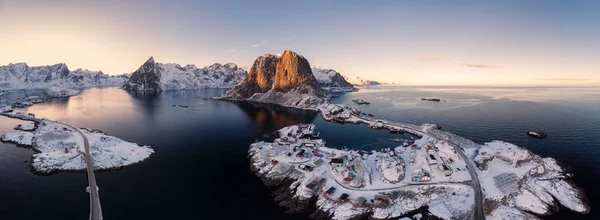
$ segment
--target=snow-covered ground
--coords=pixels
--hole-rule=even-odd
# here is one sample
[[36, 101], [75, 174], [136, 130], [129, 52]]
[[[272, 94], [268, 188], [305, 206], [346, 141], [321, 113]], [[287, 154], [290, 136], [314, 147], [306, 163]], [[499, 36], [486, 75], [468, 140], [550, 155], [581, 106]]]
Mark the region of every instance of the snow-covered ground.
[[[531, 213], [542, 215], [547, 214], [553, 204], [558, 203], [576, 212], [587, 213], [589, 209], [582, 192], [568, 180], [570, 176], [551, 158], [543, 158], [523, 148], [501, 141], [493, 141], [482, 145], [452, 133], [443, 131], [435, 124], [414, 125], [363, 118], [358, 110], [347, 106], [327, 103], [312, 108], [319, 111], [324, 119], [355, 123], [364, 123], [376, 129], [385, 129], [410, 133], [420, 137], [412, 142], [364, 154], [357, 151], [326, 148], [323, 139], [301, 138], [306, 135], [315, 133], [315, 126], [308, 124], [291, 126], [281, 129], [279, 133], [282, 138], [276, 139], [274, 143], [259, 142], [251, 145], [249, 152], [253, 168], [264, 181], [289, 178], [296, 180], [289, 188], [295, 191], [294, 198], [308, 199], [316, 196], [318, 209], [332, 215], [334, 219], [346, 219], [368, 215], [377, 218], [396, 218], [426, 205], [431, 214], [444, 219], [473, 219], [473, 210], [476, 206], [474, 192], [470, 182], [471, 176], [466, 168], [468, 163], [477, 165], [476, 171], [484, 196], [484, 207], [488, 219], [536, 219]], [[458, 155], [457, 149], [466, 154], [468, 162]], [[332, 194], [326, 191], [332, 187], [336, 188]], [[364, 198], [367, 202], [363, 204], [355, 204]], [[459, 145], [456, 149], [449, 142]], [[306, 164], [313, 169], [306, 169]]]
[[51, 97], [68, 97], [77, 95], [81, 92], [78, 90], [77, 90], [53, 86], [45, 91], [46, 94]]
[[[500, 141], [492, 141], [484, 145], [478, 152], [475, 158], [475, 162], [481, 169], [479, 175], [486, 199], [486, 206], [495, 207], [507, 203], [521, 211], [522, 218], [527, 216], [523, 211], [539, 214], [548, 214], [555, 201], [576, 212], [585, 213], [589, 211], [589, 207], [583, 201], [583, 193], [567, 180], [569, 175], [551, 158], [543, 158], [525, 149], [512, 144]], [[516, 215], [517, 211], [510, 210], [511, 214]]]
[[[83, 139], [76, 130], [71, 127], [52, 121], [42, 120], [35, 131], [31, 132], [10, 132], [2, 135], [2, 141], [12, 142], [22, 145], [30, 146], [38, 152], [34, 154], [31, 166], [38, 172], [43, 173], [50, 173], [58, 171], [80, 171], [86, 168]], [[89, 141], [90, 151], [94, 165], [94, 170], [103, 170], [119, 168], [141, 162], [148, 158], [155, 151], [148, 146], [140, 146], [137, 144], [124, 141], [116, 137], [110, 136], [103, 133], [82, 129], [82, 131]]]
[[31, 146], [32, 144], [33, 139], [34, 135], [32, 133], [28, 132], [11, 132], [5, 134], [0, 137], [0, 141], [1, 140], [5, 142], [9, 142], [14, 143], [20, 145], [24, 145]]
[[338, 72], [332, 69], [327, 69], [316, 67], [311, 68], [313, 74], [323, 90], [331, 92], [349, 92], [357, 90], [352, 84], [346, 81], [342, 75]]
[[[394, 149], [387, 149], [362, 154], [356, 151], [349, 151], [329, 148], [325, 147], [325, 143], [322, 139], [308, 138], [311, 134], [315, 134], [315, 126], [311, 124], [302, 124], [283, 128], [279, 132], [280, 137], [272, 143], [260, 142], [252, 144], [249, 153], [251, 157], [253, 169], [258, 175], [268, 179], [276, 179], [286, 177], [291, 177], [297, 179], [292, 185], [296, 190], [295, 197], [303, 199], [318, 197], [317, 206], [321, 211], [331, 214], [334, 219], [347, 219], [359, 216], [368, 215], [377, 218], [389, 218], [402, 216], [423, 206], [434, 207], [429, 211], [442, 218], [448, 219], [452, 217], [468, 215], [474, 202], [472, 189], [465, 180], [469, 180], [469, 175], [458, 175], [446, 177], [442, 175], [424, 182], [419, 179], [416, 183], [408, 177], [413, 173], [404, 167], [416, 167], [408, 164], [412, 157], [422, 155], [414, 152], [426, 152], [429, 141], [414, 142], [418, 147], [411, 147], [401, 146]], [[326, 192], [331, 186], [336, 190], [330, 194]], [[347, 199], [341, 199], [343, 194], [347, 195]], [[365, 199], [364, 204], [358, 202]]]
[[29, 131], [31, 131], [35, 129], [35, 123], [22, 123], [24, 124], [20, 124], [15, 127], [16, 130]]
[[11, 106], [1, 105], [0, 108], [0, 113], [12, 112], [11, 111], [13, 110]]

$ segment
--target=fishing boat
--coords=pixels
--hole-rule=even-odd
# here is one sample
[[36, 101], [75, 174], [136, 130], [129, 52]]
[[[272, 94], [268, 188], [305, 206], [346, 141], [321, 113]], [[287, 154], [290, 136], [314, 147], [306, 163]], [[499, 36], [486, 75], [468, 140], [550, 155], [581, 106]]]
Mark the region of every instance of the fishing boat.
[[546, 133], [537, 131], [530, 131], [526, 133], [528, 134], [528, 135], [533, 137], [540, 138], [546, 138], [549, 136]]

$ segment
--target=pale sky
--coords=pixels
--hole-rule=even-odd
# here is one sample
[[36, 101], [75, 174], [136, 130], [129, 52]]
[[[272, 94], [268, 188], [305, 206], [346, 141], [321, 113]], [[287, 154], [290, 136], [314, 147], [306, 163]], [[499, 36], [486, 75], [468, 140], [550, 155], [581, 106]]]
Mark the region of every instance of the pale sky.
[[287, 48], [306, 57], [312, 65], [335, 69], [345, 75], [352, 75], [379, 81], [396, 82], [409, 85], [600, 85], [600, 1], [330, 1], [245, 1], [157, 1], [153, 0], [137, 1], [106, 0], [102, 1], [50, 0], [43, 1], [29, 0], [0, 0], [0, 66], [24, 61], [31, 66], [65, 63], [73, 70], [79, 68], [102, 71], [109, 74], [131, 73], [151, 56], [163, 63], [194, 64], [201, 67], [217, 62], [232, 62], [247, 69], [258, 56], [267, 53], [278, 54]]

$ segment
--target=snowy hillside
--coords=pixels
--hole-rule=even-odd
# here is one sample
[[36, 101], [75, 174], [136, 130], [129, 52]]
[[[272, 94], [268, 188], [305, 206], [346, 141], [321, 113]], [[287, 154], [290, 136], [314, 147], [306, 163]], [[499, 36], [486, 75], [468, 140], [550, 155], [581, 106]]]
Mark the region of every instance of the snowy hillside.
[[155, 91], [178, 90], [189, 90], [205, 88], [229, 88], [233, 87], [243, 80], [247, 76], [247, 72], [236, 65], [232, 63], [223, 64], [217, 63], [203, 68], [199, 68], [194, 65], [190, 65], [182, 66], [178, 64], [170, 63], [164, 64], [156, 62], [151, 56], [139, 69], [133, 72], [129, 81], [122, 87], [127, 90], [147, 90]]
[[332, 69], [325, 69], [317, 67], [313, 67], [312, 70], [313, 74], [319, 83], [322, 89], [326, 90], [335, 91], [352, 91], [356, 90], [352, 84], [346, 81], [342, 75], [338, 72]]
[[56, 86], [66, 88], [73, 88], [78, 89], [96, 87], [108, 87], [121, 86], [130, 78], [126, 75], [110, 76], [99, 71], [93, 71], [78, 69], [71, 72], [65, 64], [59, 64], [44, 66], [29, 67], [25, 62], [16, 64], [10, 64], [6, 66], [0, 66], [0, 87], [4, 90], [33, 89], [46, 89]]
[[199, 68], [194, 65], [187, 65], [182, 67], [178, 64], [169, 63], [167, 64], [161, 64], [162, 69], [161, 74], [162, 75], [161, 82], [164, 91], [165, 90], [196, 89], [201, 88], [230, 88], [236, 85], [246, 77], [247, 73], [244, 69], [238, 68], [236, 64], [230, 63], [224, 64], [216, 63], [203, 68]]
[[351, 76], [344, 76], [344, 79], [348, 82], [354, 85], [361, 85], [359, 86], [368, 85], [379, 85], [382, 84], [376, 81], [372, 81], [365, 79], [359, 78], [361, 77]]

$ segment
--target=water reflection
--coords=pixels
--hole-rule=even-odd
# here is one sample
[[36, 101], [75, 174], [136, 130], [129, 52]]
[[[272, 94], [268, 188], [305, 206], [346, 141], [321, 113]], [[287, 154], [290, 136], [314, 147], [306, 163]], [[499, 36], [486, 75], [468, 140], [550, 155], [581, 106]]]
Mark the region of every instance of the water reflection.
[[273, 105], [256, 103], [240, 102], [235, 104], [243, 110], [250, 122], [258, 129], [270, 132], [287, 126], [302, 123], [309, 123], [313, 121], [317, 115], [317, 112], [311, 111], [288, 108]]
[[138, 105], [134, 105], [136, 109], [144, 113], [143, 115], [145, 116], [147, 120], [151, 120], [155, 118], [155, 116], [157, 109], [160, 105], [160, 100], [162, 94], [154, 92], [136, 91], [126, 91], [133, 99], [132, 101], [139, 103]]

